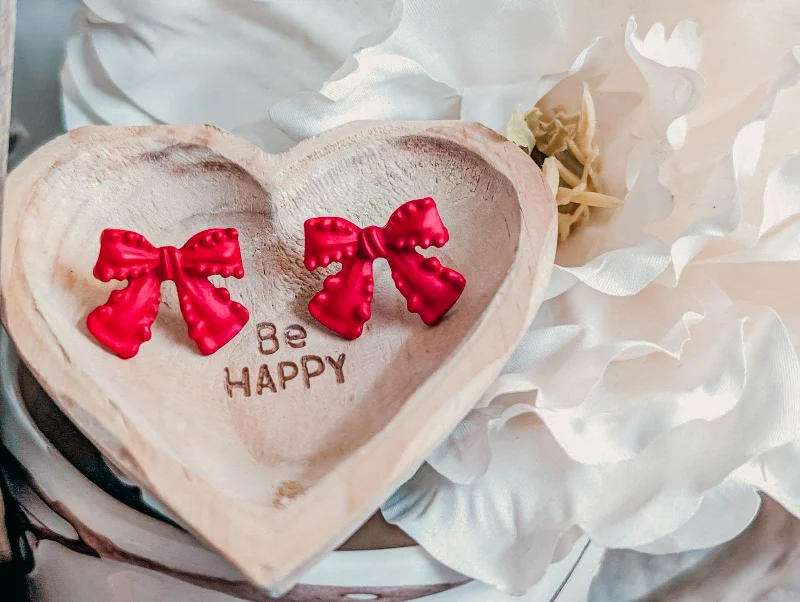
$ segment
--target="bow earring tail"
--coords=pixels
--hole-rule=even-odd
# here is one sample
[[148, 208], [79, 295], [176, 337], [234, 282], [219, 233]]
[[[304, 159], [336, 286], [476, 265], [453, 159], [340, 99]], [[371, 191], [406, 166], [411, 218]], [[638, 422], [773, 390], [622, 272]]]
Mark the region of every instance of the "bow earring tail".
[[320, 217], [307, 220], [304, 225], [305, 235], [305, 267], [310, 270], [326, 266], [333, 262], [341, 262], [343, 269], [325, 279], [322, 290], [313, 297], [308, 306], [311, 315], [328, 328], [349, 339], [356, 339], [362, 334], [364, 325], [370, 318], [374, 286], [372, 264], [378, 257], [387, 259], [397, 289], [406, 298], [409, 311], [419, 314], [425, 324], [435, 325], [456, 302], [465, 288], [466, 280], [459, 272], [443, 266], [435, 257], [427, 258], [417, 252], [414, 247], [444, 246], [449, 239], [449, 234], [442, 221], [432, 197], [406, 202], [393, 213], [384, 227], [369, 226], [362, 229], [345, 219], [337, 217]]
[[232, 339], [249, 320], [249, 312], [243, 305], [231, 300], [228, 289], [214, 286], [207, 278], [212, 275], [231, 276], [241, 279], [244, 275], [237, 230], [217, 228], [203, 231], [192, 236], [181, 249], [170, 246], [156, 248], [140, 234], [125, 230], [107, 229], [102, 232], [100, 251], [93, 273], [100, 281], [128, 280], [127, 287], [112, 292], [107, 302], [93, 310], [87, 317], [87, 328], [98, 340], [124, 360], [136, 356], [141, 344], [151, 338], [151, 326], [159, 311], [161, 282], [168, 280], [175, 282], [182, 315], [188, 326], [188, 333], [204, 356], [212, 354]]

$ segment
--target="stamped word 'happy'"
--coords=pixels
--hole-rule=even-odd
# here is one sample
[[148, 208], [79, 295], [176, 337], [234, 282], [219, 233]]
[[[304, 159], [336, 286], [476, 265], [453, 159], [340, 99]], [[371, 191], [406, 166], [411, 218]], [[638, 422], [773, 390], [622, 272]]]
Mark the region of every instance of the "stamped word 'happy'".
[[[258, 368], [242, 367], [240, 375], [228, 367], [224, 367], [224, 384], [226, 393], [231, 399], [237, 389], [246, 397], [279, 392], [286, 389], [290, 382], [297, 380], [297, 385], [308, 389], [312, 388], [312, 379], [320, 378], [329, 373], [327, 384], [341, 384], [345, 382], [344, 367], [346, 356], [343, 352], [335, 356], [327, 355], [303, 354], [298, 361], [285, 360], [272, 364], [263, 363]], [[296, 324], [290, 325], [279, 335], [276, 325], [270, 322], [262, 322], [255, 327], [259, 351], [262, 355], [270, 356], [280, 350], [283, 344], [287, 349], [302, 349], [307, 347], [307, 331], [303, 326]]]

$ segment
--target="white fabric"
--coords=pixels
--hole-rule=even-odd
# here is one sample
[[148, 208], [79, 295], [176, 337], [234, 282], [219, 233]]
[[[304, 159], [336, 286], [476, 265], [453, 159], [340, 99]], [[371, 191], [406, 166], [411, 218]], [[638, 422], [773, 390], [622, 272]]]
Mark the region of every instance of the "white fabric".
[[[205, 17], [187, 24], [174, 9], [129, 7], [129, 3], [91, 0], [94, 11], [117, 27], [87, 25], [82, 40], [72, 45], [65, 68], [65, 105], [83, 120], [125, 122], [205, 120], [236, 129], [272, 150], [354, 119], [472, 119], [501, 131], [514, 107], [578, 105], [584, 81], [596, 100], [604, 186], [627, 201], [621, 210], [595, 219], [560, 247], [548, 297], [528, 334], [481, 403], [382, 510], [447, 566], [511, 592], [525, 591], [585, 532], [599, 545], [663, 554], [712, 546], [739, 534], [758, 510], [760, 488], [800, 515], [800, 367], [796, 347], [800, 342], [800, 218], [800, 51], [793, 48], [800, 25], [800, 5], [780, 1], [764, 11], [761, 4], [723, 0], [658, 3], [643, 0], [588, 3], [571, 0], [400, 0], [369, 23], [353, 21], [356, 2], [344, 2], [340, 29], [303, 21], [304, 3], [280, 3], [298, 32], [307, 26], [310, 40], [331, 45], [322, 61], [304, 46], [285, 43], [284, 25], [267, 18], [241, 25], [245, 11], [278, 3], [203, 1]], [[308, 76], [289, 70], [288, 63], [308, 66]]]

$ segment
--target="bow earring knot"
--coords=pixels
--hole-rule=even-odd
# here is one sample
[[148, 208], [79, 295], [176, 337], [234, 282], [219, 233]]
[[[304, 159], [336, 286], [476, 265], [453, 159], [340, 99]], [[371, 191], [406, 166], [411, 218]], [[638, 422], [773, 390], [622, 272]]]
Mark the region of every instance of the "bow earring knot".
[[182, 315], [188, 326], [188, 333], [204, 356], [212, 354], [232, 339], [249, 320], [249, 312], [244, 306], [232, 300], [227, 289], [213, 285], [207, 278], [213, 275], [244, 277], [237, 230], [217, 228], [203, 231], [192, 236], [181, 249], [170, 246], [156, 247], [140, 234], [128, 230], [107, 229], [102, 232], [100, 250], [93, 274], [100, 281], [128, 280], [127, 287], [112, 292], [106, 303], [94, 309], [87, 317], [87, 328], [98, 340], [125, 360], [135, 356], [141, 344], [151, 338], [151, 327], [159, 311], [161, 282], [168, 280], [175, 282]]
[[356, 339], [362, 334], [364, 325], [370, 319], [374, 285], [372, 263], [377, 258], [387, 259], [397, 289], [406, 298], [408, 310], [419, 315], [427, 326], [436, 324], [456, 302], [465, 288], [466, 280], [460, 273], [444, 266], [434, 257], [427, 258], [416, 251], [415, 247], [444, 246], [449, 239], [449, 234], [441, 219], [433, 199], [426, 198], [406, 202], [393, 213], [384, 227], [372, 226], [361, 228], [346, 219], [335, 217], [319, 217], [305, 221], [305, 267], [310, 270], [326, 266], [333, 262], [342, 262], [342, 270], [325, 278], [322, 290], [313, 297], [308, 306], [312, 316], [328, 328], [349, 339]]

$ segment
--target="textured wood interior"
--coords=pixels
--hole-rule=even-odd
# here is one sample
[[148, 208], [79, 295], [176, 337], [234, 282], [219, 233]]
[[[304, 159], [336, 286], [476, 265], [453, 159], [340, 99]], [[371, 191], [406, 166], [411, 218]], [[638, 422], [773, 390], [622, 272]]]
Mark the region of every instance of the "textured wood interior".
[[[30, 212], [20, 228], [35, 237], [43, 230], [48, 233], [32, 258], [30, 277], [35, 304], [64, 345], [62, 350], [77, 369], [91, 373], [127, 415], [177, 456], [194, 458], [196, 471], [214, 487], [229, 489], [254, 503], [269, 498], [281, 505], [307, 488], [381, 429], [462, 340], [495, 295], [514, 259], [520, 219], [516, 196], [507, 179], [469, 151], [421, 136], [394, 140], [383, 140], [302, 161], [267, 184], [228, 159], [200, 145], [177, 144], [169, 146], [149, 138], [124, 138], [116, 144], [90, 148], [55, 169], [38, 185], [37, 212]], [[143, 234], [155, 245], [181, 244], [193, 234], [208, 227], [237, 227], [247, 278], [224, 282], [233, 297], [251, 310], [251, 321], [234, 341], [212, 356], [201, 357], [187, 335], [172, 282], [162, 286], [162, 305], [150, 340], [133, 360], [123, 362], [100, 347], [85, 329], [85, 316], [121, 284], [98, 282], [90, 272], [98, 253], [100, 232], [107, 227], [127, 228]], [[359, 341], [349, 342], [317, 325], [307, 312], [306, 303], [321, 286], [324, 274], [310, 273], [302, 265], [304, 218], [335, 213], [362, 224], [383, 224], [394, 209], [407, 200], [429, 195], [439, 200], [440, 211], [454, 238], [445, 248], [427, 252], [463, 273], [470, 284], [443, 324], [431, 329], [407, 310], [383, 260], [375, 269], [376, 291], [372, 317]], [[345, 353], [341, 385], [331, 364], [305, 388], [301, 375], [279, 386], [277, 361], [299, 361], [310, 354], [335, 360]], [[295, 323], [307, 331], [306, 345], [296, 350], [287, 345], [283, 333]], [[278, 391], [258, 390], [258, 371], [266, 363]], [[225, 388], [225, 367], [231, 381], [242, 381], [242, 369], [248, 367], [250, 388]], [[259, 349], [277, 346], [277, 352], [267, 355]], [[34, 265], [43, 256], [49, 265]], [[139, 394], [128, 394], [134, 384]]]

